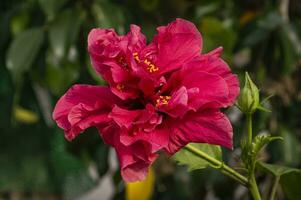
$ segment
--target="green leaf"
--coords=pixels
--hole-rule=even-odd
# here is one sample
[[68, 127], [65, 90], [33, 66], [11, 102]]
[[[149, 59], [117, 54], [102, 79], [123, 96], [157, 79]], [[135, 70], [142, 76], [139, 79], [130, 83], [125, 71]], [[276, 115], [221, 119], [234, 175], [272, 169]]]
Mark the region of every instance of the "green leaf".
[[299, 169], [283, 166], [279, 165], [263, 163], [264, 162], [258, 162], [257, 165], [258, 169], [263, 171], [271, 173], [275, 176], [281, 176], [292, 172], [296, 172], [301, 173], [301, 170]]
[[280, 15], [275, 12], [270, 12], [260, 20], [258, 22], [257, 27], [252, 29], [253, 30], [248, 32], [250, 33], [244, 38], [243, 43], [242, 41], [243, 46], [253, 46], [261, 42], [267, 38], [271, 31], [275, 30], [278, 27], [283, 23], [283, 21]]
[[[209, 163], [201, 158], [192, 153], [184, 148], [183, 148], [173, 156], [173, 159], [177, 161], [179, 164], [180, 165], [186, 165], [188, 166], [188, 170], [190, 171], [198, 169], [202, 169], [208, 167]], [[200, 150], [206, 153], [210, 156], [215, 158], [219, 160], [222, 160], [222, 154], [220, 146], [214, 145], [205, 144], [197, 143], [192, 143], [189, 145], [191, 145]]]
[[222, 44], [223, 46], [223, 56], [226, 60], [230, 61], [232, 58], [232, 53], [236, 38], [236, 34], [233, 30], [231, 26], [224, 21], [222, 21], [215, 17], [205, 17], [201, 20], [200, 29], [201, 31], [202, 29], [203, 40], [207, 42], [204, 43], [204, 51], [207, 52], [217, 47]]
[[241, 157], [244, 164], [247, 169], [249, 169], [249, 172], [252, 172], [256, 165], [257, 161], [257, 157], [262, 148], [271, 142], [271, 141], [279, 139], [282, 139], [282, 137], [274, 137], [268, 134], [266, 135], [257, 135], [254, 139], [250, 147], [247, 142], [248, 141], [243, 140], [241, 145], [242, 149], [242, 155]]
[[266, 135], [257, 135], [254, 139], [253, 143], [252, 144], [253, 148], [252, 146], [252, 154], [256, 157], [262, 148], [266, 145], [275, 140], [281, 139], [282, 141], [283, 139], [284, 138], [277, 136], [279, 137], [275, 136], [272, 136], [268, 134]]
[[29, 16], [27, 12], [23, 12], [18, 15], [15, 15], [11, 20], [10, 27], [11, 31], [13, 34], [15, 36], [22, 32], [28, 24], [29, 20]]
[[280, 130], [280, 134], [283, 138], [283, 147], [282, 145], [283, 151], [283, 159], [285, 163], [286, 164], [291, 165], [295, 165], [299, 163], [300, 159], [300, 154], [298, 140], [296, 136], [287, 128], [283, 126]]
[[76, 38], [79, 31], [79, 30], [82, 20], [81, 20], [83, 16], [77, 16], [80, 15], [76, 11], [68, 10], [63, 12], [62, 12], [50, 26], [49, 31], [49, 35], [50, 45], [53, 51], [55, 56], [56, 56], [60, 59], [66, 56], [68, 50]]
[[51, 147], [52, 151], [50, 153], [50, 164], [52, 167], [53, 173], [53, 177], [56, 181], [58, 185], [62, 188], [63, 192], [64, 199], [73, 199], [77, 197], [86, 192], [95, 186], [95, 183], [88, 173], [88, 169], [82, 160], [67, 151], [66, 146], [66, 142], [63, 134], [60, 130], [56, 130], [51, 139]]
[[58, 10], [63, 6], [66, 1], [67, 0], [39, 0], [40, 5], [45, 14], [46, 14], [47, 18], [49, 21], [54, 19], [56, 15], [57, 12], [58, 14]]
[[289, 200], [300, 200], [301, 198], [301, 192], [300, 188], [301, 182], [301, 174], [300, 170], [299, 172], [293, 171], [295, 172], [288, 173], [282, 176], [280, 180], [280, 183], [283, 190]]
[[47, 64], [46, 69], [46, 78], [45, 80], [48, 86], [53, 94], [58, 96], [63, 94], [72, 83], [78, 78], [79, 74], [79, 66], [77, 63], [73, 64], [69, 62], [64, 62], [59, 65], [61, 66], [57, 66], [51, 63]]
[[296, 68], [297, 64], [299, 60], [298, 54], [297, 52], [296, 41], [293, 41], [291, 37], [289, 36], [295, 34], [294, 31], [294, 30], [290, 25], [286, 25], [281, 28], [279, 32], [279, 42], [282, 48], [281, 47], [282, 55], [282, 70], [284, 74], [288, 74], [293, 72]]
[[105, 2], [97, 3], [96, 2], [92, 5], [92, 8], [91, 12], [95, 19], [96, 25], [103, 28], [110, 28], [114, 27], [117, 31], [117, 32], [122, 33], [124, 32], [124, 17], [123, 10], [119, 7], [114, 4], [109, 2]]
[[43, 38], [44, 34], [42, 29], [40, 28], [33, 28], [25, 31], [19, 34], [13, 41], [10, 45], [6, 58], [6, 65], [11, 74], [12, 77], [15, 83], [17, 84], [21, 82], [22, 75], [28, 70], [29, 70], [33, 63], [36, 57], [43, 42]]
[[301, 170], [299, 169], [283, 166], [271, 164], [261, 163], [263, 162], [258, 162], [257, 165], [259, 170], [261, 170], [272, 174], [277, 177], [280, 177], [280, 184], [287, 198], [291, 200], [300, 200], [301, 198], [301, 192], [300, 188], [301, 180]]
[[102, 144], [97, 148], [94, 159], [97, 166], [97, 169], [100, 176], [104, 175], [107, 171], [109, 168], [108, 158], [109, 152], [109, 147], [107, 145], [103, 144]]

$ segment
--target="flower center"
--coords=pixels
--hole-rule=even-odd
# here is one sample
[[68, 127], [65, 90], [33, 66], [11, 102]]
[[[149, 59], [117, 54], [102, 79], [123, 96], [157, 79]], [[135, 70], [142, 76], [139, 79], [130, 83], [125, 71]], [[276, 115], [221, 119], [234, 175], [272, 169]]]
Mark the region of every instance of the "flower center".
[[120, 56], [117, 60], [120, 65], [126, 70], [129, 71], [129, 67], [124, 57], [122, 56]]
[[159, 97], [156, 101], [156, 107], [159, 107], [163, 105], [167, 105], [169, 101], [171, 98], [171, 96], [159, 96]]
[[118, 83], [116, 87], [119, 91], [122, 91], [123, 90], [125, 86], [123, 84], [119, 83]]
[[[159, 70], [159, 67], [154, 64], [149, 60], [146, 58], [145, 58], [142, 63], [144, 63], [145, 64], [147, 68], [146, 68], [149, 73], [153, 73]], [[141, 59], [139, 57], [138, 53], [136, 52], [132, 54], [134, 55], [133, 56], [137, 63], [141, 63]]]

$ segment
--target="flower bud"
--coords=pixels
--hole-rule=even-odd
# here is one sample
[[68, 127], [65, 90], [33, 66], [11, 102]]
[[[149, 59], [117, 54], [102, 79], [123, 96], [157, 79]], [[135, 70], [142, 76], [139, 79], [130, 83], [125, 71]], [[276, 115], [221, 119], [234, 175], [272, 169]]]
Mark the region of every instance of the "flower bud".
[[247, 72], [246, 71], [245, 78], [245, 83], [243, 88], [238, 99], [238, 106], [239, 108], [243, 113], [250, 114], [254, 113], [260, 104], [259, 99], [259, 91], [257, 87], [253, 82], [249, 76]]

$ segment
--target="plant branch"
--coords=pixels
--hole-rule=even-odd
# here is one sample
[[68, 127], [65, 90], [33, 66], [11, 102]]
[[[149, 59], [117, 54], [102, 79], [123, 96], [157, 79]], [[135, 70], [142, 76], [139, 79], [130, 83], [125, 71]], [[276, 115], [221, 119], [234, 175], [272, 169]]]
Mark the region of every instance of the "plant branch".
[[274, 200], [277, 190], [280, 178], [281, 177], [277, 176], [276, 175], [274, 183], [272, 187], [271, 195], [270, 200]]
[[255, 200], [261, 200], [261, 198], [258, 188], [254, 173], [252, 173], [249, 178], [249, 189], [254, 199]]
[[214, 158], [210, 156], [204, 152], [188, 144], [188, 145], [185, 146], [185, 150], [186, 149], [192, 153], [205, 160], [211, 164], [213, 166], [224, 174], [237, 181], [241, 183], [242, 185], [247, 186], [248, 182], [247, 178], [242, 175], [230, 167], [219, 160]]
[[[248, 187], [251, 193], [254, 200], [261, 200], [260, 192], [259, 192], [255, 176], [255, 162], [252, 162], [254, 163], [250, 166], [249, 167], [248, 185]], [[251, 151], [252, 151], [253, 132], [252, 127], [252, 115], [253, 114], [249, 113], [247, 114], [246, 115], [246, 120], [248, 136], [248, 150]]]
[[248, 133], [248, 145], [251, 146], [253, 137], [252, 134], [252, 114], [246, 114], [247, 131]]

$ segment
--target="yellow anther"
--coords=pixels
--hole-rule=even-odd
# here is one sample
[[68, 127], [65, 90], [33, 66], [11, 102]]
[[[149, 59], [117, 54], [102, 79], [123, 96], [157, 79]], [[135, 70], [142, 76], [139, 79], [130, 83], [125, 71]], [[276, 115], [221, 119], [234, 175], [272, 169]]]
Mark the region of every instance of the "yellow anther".
[[146, 65], [150, 65], [152, 63], [146, 59], [145, 58], [144, 62]]
[[123, 90], [125, 86], [124, 85], [119, 83], [120, 84], [117, 84], [116, 88], [120, 91], [122, 91]]
[[167, 105], [169, 101], [171, 98], [171, 96], [159, 96], [159, 97], [156, 101], [156, 107], [162, 106], [163, 105]]
[[140, 60], [137, 52], [133, 53], [133, 55], [134, 59], [138, 62], [140, 62]]
[[159, 68], [153, 64], [150, 64], [147, 69], [147, 70], [151, 73], [155, 72], [159, 70]]
[[[151, 73], [153, 73], [159, 70], [159, 68], [150, 61], [148, 59], [144, 59], [143, 62], [146, 66], [147, 64], [147, 71]], [[137, 52], [133, 53], [133, 56], [135, 60], [139, 63], [141, 62], [141, 61]]]

